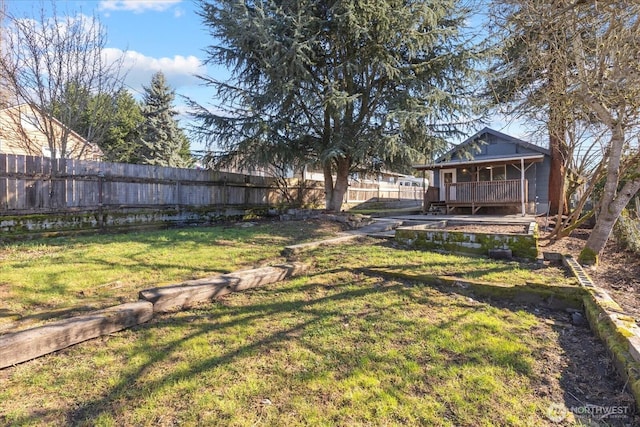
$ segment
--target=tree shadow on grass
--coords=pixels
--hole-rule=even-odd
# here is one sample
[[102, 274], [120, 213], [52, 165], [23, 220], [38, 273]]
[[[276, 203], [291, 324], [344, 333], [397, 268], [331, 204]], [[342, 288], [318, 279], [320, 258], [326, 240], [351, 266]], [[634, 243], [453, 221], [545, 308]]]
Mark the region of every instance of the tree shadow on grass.
[[361, 267], [357, 270], [366, 274], [387, 276], [396, 274], [400, 277], [409, 277], [413, 275], [416, 280], [422, 277], [429, 278], [435, 281], [439, 276], [454, 277], [459, 277], [462, 281], [464, 278], [475, 279], [484, 277], [491, 274], [506, 273], [513, 270], [513, 266], [505, 265], [497, 267], [490, 267], [482, 269], [477, 269], [472, 272], [465, 270], [449, 270], [444, 273], [446, 274], [430, 273], [426, 272], [424, 266], [416, 265], [407, 266], [405, 265], [377, 265], [368, 267]]
[[[553, 387], [554, 375], [560, 373], [561, 390], [548, 390], [549, 401], [561, 400], [570, 408], [572, 395], [585, 401], [583, 385], [570, 379], [579, 374], [585, 365], [585, 358], [598, 359], [600, 354], [592, 355], [597, 342], [585, 339], [591, 334], [586, 327], [578, 328], [579, 333], [568, 333], [566, 323], [567, 313], [542, 310], [532, 305], [514, 304], [506, 300], [478, 297], [463, 289], [423, 285], [411, 280], [369, 283], [357, 277], [363, 270], [337, 268], [312, 275], [302, 283], [288, 282], [255, 290], [243, 296], [248, 302], [226, 299], [212, 307], [201, 307], [188, 313], [162, 315], [152, 322], [132, 329], [138, 341], [120, 355], [145, 361], [137, 365], [124, 366], [117, 381], [96, 398], [84, 401], [66, 413], [66, 424], [89, 424], [101, 415], [120, 416], [122, 401], [136, 407], [147, 398], [153, 399], [154, 392], [200, 376], [216, 368], [236, 369], [234, 363], [269, 351], [280, 355], [292, 341], [314, 354], [329, 359], [334, 368], [331, 372], [337, 383], [367, 370], [369, 366], [391, 371], [402, 367], [402, 360], [391, 354], [377, 349], [376, 344], [382, 341], [382, 346], [424, 346], [424, 350], [411, 357], [422, 366], [436, 365], [440, 371], [433, 374], [429, 371], [405, 374], [416, 395], [443, 405], [442, 416], [455, 421], [461, 416], [454, 403], [437, 388], [438, 375], [449, 375], [450, 371], [466, 366], [477, 367], [496, 366], [511, 369], [531, 379], [535, 387], [543, 387], [547, 379]], [[542, 320], [553, 320], [559, 346], [565, 354], [554, 370], [541, 374], [536, 372], [526, 351], [521, 348], [494, 350], [486, 345], [488, 336], [507, 342], [511, 335], [490, 323], [484, 323], [477, 314], [493, 307], [506, 310], [507, 314], [525, 311]], [[236, 344], [225, 344], [211, 356], [178, 364], [182, 344], [195, 338], [217, 334], [218, 339], [223, 339], [239, 328], [254, 328], [257, 322], [265, 325], [257, 333]], [[407, 301], [425, 308], [419, 313], [433, 320], [412, 334], [403, 334], [421, 320], [413, 316], [401, 316]], [[379, 389], [398, 401], [406, 399], [406, 390], [392, 384], [381, 383]], [[466, 340], [460, 348], [439, 347], [430, 343], [445, 341], [457, 333], [465, 333]], [[604, 385], [599, 403], [620, 402], [612, 393], [620, 383]], [[320, 342], [311, 332], [321, 327], [328, 328], [333, 345]], [[339, 345], [348, 338], [338, 335], [341, 328], [358, 335], [358, 346]], [[313, 381], [324, 372], [311, 369], [298, 374], [300, 381]], [[340, 278], [341, 283], [326, 283], [326, 274], [354, 274], [351, 278]], [[47, 414], [40, 411], [17, 423], [28, 424], [34, 417], [47, 418]], [[452, 300], [438, 298], [431, 291], [458, 296]], [[345, 313], [343, 304], [359, 301], [357, 306]], [[291, 295], [291, 301], [278, 301], [275, 294]], [[395, 297], [392, 304], [377, 303], [390, 295]], [[172, 330], [185, 331], [177, 337], [169, 337]], [[597, 365], [587, 365], [588, 375], [594, 376], [592, 367]], [[376, 277], [377, 273], [371, 270], [365, 278]], [[501, 418], [490, 418], [489, 422], [501, 423]], [[291, 322], [279, 324], [281, 317]], [[169, 370], [163, 369], [163, 364], [170, 364]]]
[[[249, 344], [190, 365], [187, 369], [172, 372], [145, 384], [145, 388], [154, 390], [183, 379], [192, 377], [215, 367], [228, 364], [240, 357], [246, 357], [259, 350], [263, 351], [289, 339], [311, 325], [329, 317], [340, 315], [337, 311], [308, 308], [315, 305], [360, 297], [376, 291], [371, 289], [358, 289], [308, 301], [301, 300], [292, 302], [260, 304], [232, 308], [226, 315], [236, 318], [227, 322], [217, 323], [205, 323], [192, 332], [173, 341], [152, 352], [148, 362], [128, 373], [106, 394], [100, 398], [83, 404], [68, 415], [67, 422], [74, 424], [92, 419], [101, 413], [109, 411], [111, 402], [131, 391], [131, 386], [153, 365], [171, 357], [172, 353], [177, 350], [184, 341], [215, 331], [221, 331], [249, 324], [253, 321], [257, 321], [284, 313], [298, 313], [303, 311], [312, 318], [266, 336]], [[170, 317], [164, 317], [158, 322], [137, 327], [138, 334], [155, 329], [161, 329], [170, 324], [172, 328], [186, 326], [192, 323], [192, 319], [180, 321]], [[134, 353], [150, 354], [145, 345], [139, 345]], [[306, 288], [316, 287], [311, 285]]]
[[[137, 327], [137, 334], [149, 336], [162, 335], [165, 328], [185, 328], [188, 333], [153, 348], [148, 348], [148, 340], [141, 340], [130, 354], [138, 357], [142, 355], [147, 361], [125, 373], [116, 384], [100, 397], [83, 403], [67, 415], [68, 424], [84, 424], [104, 414], [116, 415], [112, 403], [128, 398], [139, 399], [146, 394], [198, 376], [217, 367], [232, 365], [239, 359], [252, 357], [259, 353], [282, 351], [291, 340], [306, 348], [314, 354], [329, 357], [335, 362], [335, 381], [341, 381], [366, 368], [368, 363], [389, 370], [397, 369], [398, 359], [386, 353], [373, 350], [380, 331], [366, 332], [369, 325], [384, 325], [384, 337], [393, 337], [414, 326], [415, 319], [389, 316], [389, 311], [402, 312], [405, 301], [428, 306], [431, 311], [444, 312], [451, 306], [447, 300], [442, 301], [426, 295], [416, 295], [415, 289], [402, 284], [390, 286], [352, 288], [348, 287], [331, 287], [334, 293], [313, 298], [306, 297], [308, 291], [316, 290], [320, 284], [302, 285], [295, 290], [305, 297], [287, 302], [262, 302], [228, 308], [224, 314], [228, 321], [214, 322], [208, 309], [197, 310], [196, 315], [186, 319], [177, 319], [171, 315], [161, 317], [157, 322]], [[293, 315], [298, 319], [294, 325], [264, 331], [249, 342], [194, 362], [143, 382], [143, 390], [137, 390], [136, 385], [155, 366], [170, 360], [185, 342], [197, 337], [213, 333], [225, 334], [232, 333], [235, 328], [250, 327], [253, 322], [271, 321], [281, 315]], [[397, 345], [405, 345], [436, 342], [448, 336], [448, 330], [466, 320], [478, 307], [461, 302], [457, 308], [462, 310], [454, 315], [450, 313], [421, 329], [418, 336], [409, 336]], [[305, 334], [319, 325], [340, 329], [342, 322], [350, 323], [353, 328], [364, 327], [356, 348], [323, 345]], [[489, 362], [484, 350], [471, 355], [454, 352], [442, 356], [437, 348], [422, 356], [422, 363], [429, 364], [432, 360], [444, 357], [446, 365], [465, 364], [483, 366]], [[381, 296], [385, 293], [398, 294], [397, 303], [375, 307], [376, 297], [355, 312], [344, 313], [338, 304]], [[523, 372], [527, 372], [527, 361], [517, 350], [500, 359], [493, 359], [490, 363], [518, 367]], [[383, 392], [400, 400], [405, 393], [392, 385], [381, 384]], [[483, 337], [476, 333], [475, 342], [468, 343], [469, 348], [479, 347]], [[422, 384], [430, 381], [418, 375], [412, 381]], [[322, 373], [305, 372], [307, 381]], [[429, 392], [431, 386], [426, 386], [425, 393]], [[270, 289], [264, 289], [259, 292], [268, 293]]]

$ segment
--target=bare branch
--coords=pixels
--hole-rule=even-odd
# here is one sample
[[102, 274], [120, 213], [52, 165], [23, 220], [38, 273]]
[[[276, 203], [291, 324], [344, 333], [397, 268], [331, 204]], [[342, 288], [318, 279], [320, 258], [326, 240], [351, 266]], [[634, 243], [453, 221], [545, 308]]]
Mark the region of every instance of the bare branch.
[[51, 2], [52, 15], [48, 16], [43, 5], [36, 17], [23, 18], [5, 14], [3, 18], [9, 23], [3, 32], [4, 42], [0, 58], [0, 73], [6, 81], [11, 105], [26, 104], [31, 111], [31, 124], [46, 137], [51, 157], [81, 157], [87, 150], [87, 145], [79, 142], [82, 136], [92, 144], [99, 144], [105, 135], [108, 125], [101, 128], [91, 127], [86, 135], [77, 135], [74, 131], [91, 111], [88, 94], [107, 94], [113, 97], [122, 88], [124, 76], [122, 70], [123, 58], [109, 63], [103, 53], [107, 40], [106, 32], [96, 17], [90, 17], [80, 14], [61, 14], [56, 7], [56, 2]]

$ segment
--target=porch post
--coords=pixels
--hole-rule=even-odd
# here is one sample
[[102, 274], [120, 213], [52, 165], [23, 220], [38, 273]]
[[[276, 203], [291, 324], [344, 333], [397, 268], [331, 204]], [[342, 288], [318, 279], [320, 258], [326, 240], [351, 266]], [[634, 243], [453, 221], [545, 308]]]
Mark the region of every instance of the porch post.
[[426, 214], [427, 210], [427, 203], [426, 190], [427, 192], [426, 185], [426, 171], [424, 168], [422, 171], [422, 214]]
[[521, 158], [521, 169], [520, 167], [521, 173], [521, 202], [522, 216], [525, 216], [526, 213], [525, 208], [525, 173], [524, 162], [524, 158]]

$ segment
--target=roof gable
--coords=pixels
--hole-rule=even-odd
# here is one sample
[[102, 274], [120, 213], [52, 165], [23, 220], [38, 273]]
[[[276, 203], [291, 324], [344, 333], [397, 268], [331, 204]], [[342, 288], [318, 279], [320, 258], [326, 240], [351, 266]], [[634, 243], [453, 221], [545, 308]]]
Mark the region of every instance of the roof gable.
[[[100, 156], [104, 155], [102, 149], [95, 143], [89, 141], [72, 129], [68, 127], [55, 117], [48, 114], [36, 105], [29, 103], [22, 103], [16, 105], [0, 108], [0, 115], [3, 115], [9, 118], [13, 111], [17, 112], [20, 115], [30, 112], [35, 113], [39, 116], [49, 121], [58, 128], [67, 130], [72, 139], [78, 144], [79, 144], [89, 147], [92, 152]], [[39, 128], [37, 132], [42, 133]]]
[[515, 153], [524, 154], [528, 153], [550, 155], [549, 150], [486, 127], [461, 143], [439, 158], [434, 162], [437, 164], [455, 159], [459, 159], [463, 158], [467, 159], [491, 158], [498, 159], [502, 157], [512, 157]]

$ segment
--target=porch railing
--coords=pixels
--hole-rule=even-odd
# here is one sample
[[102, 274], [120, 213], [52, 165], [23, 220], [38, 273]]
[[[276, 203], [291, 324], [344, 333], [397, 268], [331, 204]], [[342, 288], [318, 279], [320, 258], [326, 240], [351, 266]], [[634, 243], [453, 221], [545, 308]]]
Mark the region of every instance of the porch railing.
[[[445, 184], [445, 203], [450, 204], [487, 205], [513, 204], [522, 202], [522, 187], [521, 180], [518, 179], [514, 180], [487, 181], [473, 182], [462, 182]], [[524, 180], [524, 200], [527, 201], [527, 180]]]

